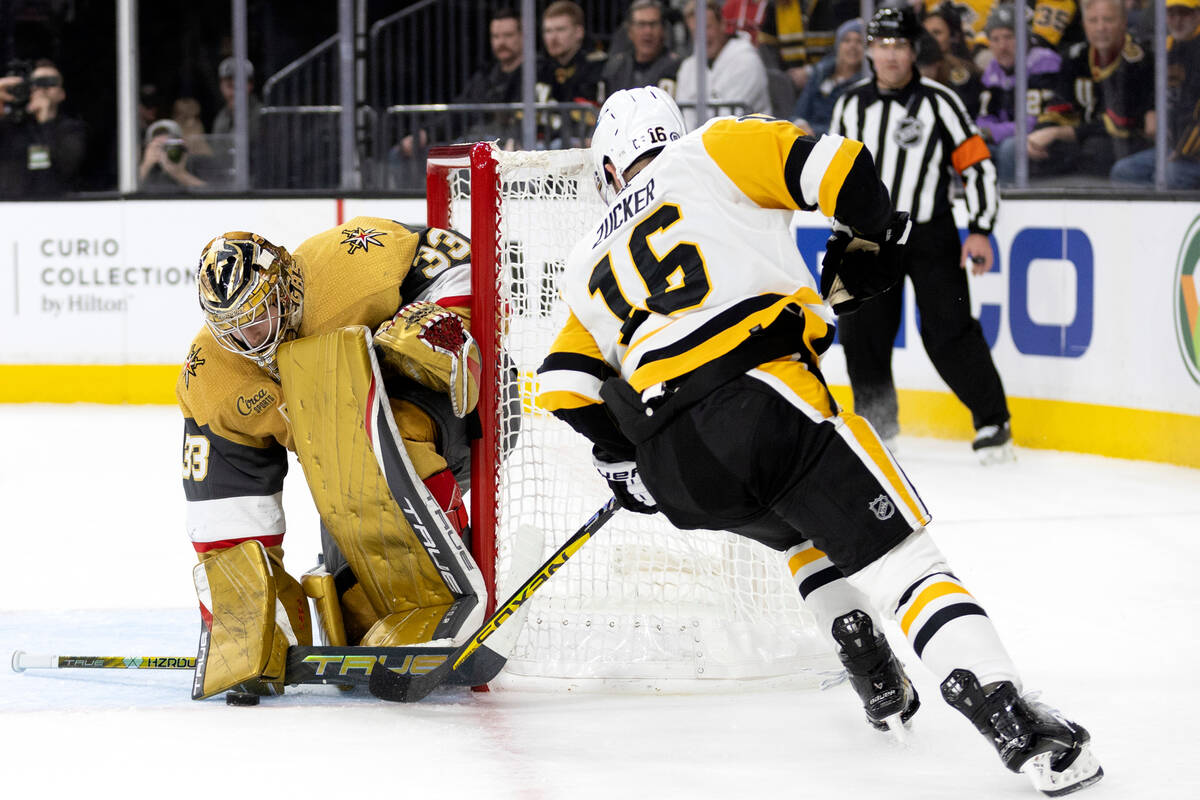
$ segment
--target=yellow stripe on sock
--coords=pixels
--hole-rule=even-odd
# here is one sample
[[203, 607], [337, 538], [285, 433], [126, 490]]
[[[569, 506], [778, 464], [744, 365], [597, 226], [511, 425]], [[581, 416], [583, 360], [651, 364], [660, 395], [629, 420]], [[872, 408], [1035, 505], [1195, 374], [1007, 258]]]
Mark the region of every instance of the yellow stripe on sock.
[[788, 563], [789, 568], [793, 577], [802, 568], [815, 561], [826, 556], [824, 552], [814, 547], [812, 547], [790, 557]]
[[908, 635], [910, 627], [923, 609], [931, 602], [942, 596], [954, 593], [960, 593], [971, 596], [969, 592], [959, 584], [947, 581], [943, 581], [932, 584], [921, 591], [901, 620], [901, 627], [905, 635]]

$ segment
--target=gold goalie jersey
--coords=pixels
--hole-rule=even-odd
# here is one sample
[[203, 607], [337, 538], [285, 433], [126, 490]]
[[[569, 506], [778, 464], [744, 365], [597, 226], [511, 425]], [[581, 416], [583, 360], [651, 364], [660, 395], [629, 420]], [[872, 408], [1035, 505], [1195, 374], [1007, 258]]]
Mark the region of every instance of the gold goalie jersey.
[[[286, 449], [293, 449], [285, 398], [278, 383], [249, 359], [221, 348], [206, 327], [192, 341], [175, 389], [185, 420], [182, 474], [187, 506], [187, 533], [199, 554], [254, 537], [270, 547], [281, 543], [285, 528], [281, 499], [283, 479], [287, 470]], [[358, 217], [304, 241], [293, 253], [305, 285], [302, 319], [297, 336], [301, 338], [353, 325], [366, 325], [372, 330], [395, 314], [401, 305], [425, 299], [466, 314], [470, 290], [469, 242], [455, 232], [434, 228], [411, 228], [384, 218]]]
[[803, 321], [803, 344], [816, 358], [828, 345], [833, 336], [820, 295], [797, 250], [790, 229], [791, 214], [797, 209], [818, 210], [866, 234], [883, 230], [891, 214], [891, 202], [862, 143], [836, 136], [806, 137], [791, 123], [763, 117], [719, 118], [670, 144], [631, 180], [588, 236], [571, 251], [561, 283], [563, 296], [572, 312], [540, 369], [540, 405], [561, 415], [602, 402], [598, 391], [605, 378], [620, 373], [639, 393], [730, 354], [757, 332], [769, 328], [782, 314], [799, 312]]

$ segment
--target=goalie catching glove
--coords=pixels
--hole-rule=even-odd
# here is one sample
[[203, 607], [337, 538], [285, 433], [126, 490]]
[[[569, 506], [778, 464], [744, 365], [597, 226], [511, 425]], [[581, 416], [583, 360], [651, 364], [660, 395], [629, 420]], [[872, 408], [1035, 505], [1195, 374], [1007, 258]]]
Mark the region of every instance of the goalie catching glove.
[[479, 349], [458, 315], [432, 302], [420, 301], [403, 306], [392, 319], [382, 324], [375, 334], [375, 343], [384, 362], [402, 374], [429, 388], [447, 393], [455, 416], [462, 418], [475, 409], [478, 400], [481, 359]]
[[593, 462], [600, 474], [608, 483], [619, 505], [624, 508], [637, 513], [650, 514], [658, 513], [656, 502], [644, 485], [634, 461], [623, 461], [611, 462], [594, 455]]
[[894, 212], [884, 231], [872, 236], [865, 236], [838, 222], [833, 222], [833, 232], [828, 239], [822, 265], [820, 288], [822, 295], [837, 315], [854, 312], [865, 300], [891, 288], [901, 280], [903, 248], [907, 241], [911, 226], [907, 212]]

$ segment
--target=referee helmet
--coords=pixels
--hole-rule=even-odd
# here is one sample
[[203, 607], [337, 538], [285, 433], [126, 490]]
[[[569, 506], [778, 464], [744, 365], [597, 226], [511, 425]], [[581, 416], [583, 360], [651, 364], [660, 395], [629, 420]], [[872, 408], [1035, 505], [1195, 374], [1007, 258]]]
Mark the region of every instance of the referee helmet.
[[914, 46], [919, 39], [923, 30], [912, 10], [906, 7], [902, 9], [889, 7], [877, 10], [868, 23], [866, 29], [866, 39], [868, 43], [877, 39], [904, 39]]

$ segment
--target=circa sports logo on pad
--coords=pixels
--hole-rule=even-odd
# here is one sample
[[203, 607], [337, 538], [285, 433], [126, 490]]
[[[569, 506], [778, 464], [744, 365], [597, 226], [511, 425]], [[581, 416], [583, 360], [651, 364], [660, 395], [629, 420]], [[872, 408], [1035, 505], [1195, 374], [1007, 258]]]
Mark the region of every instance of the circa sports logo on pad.
[[1200, 385], [1200, 280], [1197, 276], [1197, 266], [1200, 261], [1200, 217], [1196, 217], [1183, 239], [1178, 258], [1173, 291], [1174, 295], [1173, 302], [1176, 336], [1184, 363], [1192, 379]]

